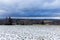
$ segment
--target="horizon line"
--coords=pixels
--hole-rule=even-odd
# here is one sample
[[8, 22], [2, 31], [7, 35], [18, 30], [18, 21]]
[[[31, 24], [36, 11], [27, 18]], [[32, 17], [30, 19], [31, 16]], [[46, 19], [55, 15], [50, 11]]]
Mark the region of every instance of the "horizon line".
[[[11, 17], [9, 18], [16, 19], [60, 19], [60, 17]], [[0, 17], [0, 19], [3, 19], [8, 18], [10, 17]]]

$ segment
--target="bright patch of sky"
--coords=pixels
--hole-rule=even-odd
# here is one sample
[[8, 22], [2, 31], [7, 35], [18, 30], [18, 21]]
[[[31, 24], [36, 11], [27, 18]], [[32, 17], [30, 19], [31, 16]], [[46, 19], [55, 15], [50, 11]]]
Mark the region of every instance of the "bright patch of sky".
[[27, 17], [25, 16], [32, 17], [40, 17], [53, 16], [58, 16], [59, 18], [60, 14], [60, 0], [0, 0], [0, 17], [4, 17], [2, 16], [6, 17], [6, 16], [19, 17], [25, 17], [23, 16]]

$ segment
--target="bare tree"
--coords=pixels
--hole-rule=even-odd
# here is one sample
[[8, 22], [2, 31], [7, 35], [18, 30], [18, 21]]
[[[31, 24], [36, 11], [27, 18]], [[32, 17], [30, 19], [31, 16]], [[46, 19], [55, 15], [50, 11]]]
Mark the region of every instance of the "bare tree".
[[6, 25], [12, 25], [12, 21], [11, 17], [7, 18], [8, 21], [6, 23]]

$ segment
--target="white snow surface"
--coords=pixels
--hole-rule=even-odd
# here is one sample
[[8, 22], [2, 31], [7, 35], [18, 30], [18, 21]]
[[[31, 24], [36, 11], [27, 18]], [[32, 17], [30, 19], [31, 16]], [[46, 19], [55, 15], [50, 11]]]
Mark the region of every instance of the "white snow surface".
[[60, 40], [60, 26], [54, 25], [56, 26], [52, 25], [12, 25], [10, 26], [6, 25], [8, 26], [4, 25], [0, 25], [0, 40]]

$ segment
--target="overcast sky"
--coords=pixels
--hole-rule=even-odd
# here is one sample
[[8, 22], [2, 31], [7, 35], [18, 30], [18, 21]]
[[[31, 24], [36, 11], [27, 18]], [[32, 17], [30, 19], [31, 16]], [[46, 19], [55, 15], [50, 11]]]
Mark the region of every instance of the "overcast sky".
[[8, 16], [15, 17], [27, 17], [25, 16], [30, 17], [40, 17], [53, 16], [58, 16], [59, 18], [60, 14], [60, 0], [0, 0], [0, 17], [4, 17]]

